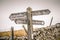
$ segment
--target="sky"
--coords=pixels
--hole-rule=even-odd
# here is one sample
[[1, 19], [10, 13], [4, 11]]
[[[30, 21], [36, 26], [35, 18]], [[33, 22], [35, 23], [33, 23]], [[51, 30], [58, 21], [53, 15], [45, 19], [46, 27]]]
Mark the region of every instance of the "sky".
[[27, 25], [23, 24], [15, 24], [15, 22], [10, 20], [9, 17], [12, 13], [22, 12], [26, 12], [26, 8], [31, 7], [32, 9], [32, 11], [37, 10], [43, 10], [41, 9], [45, 10], [43, 9], [48, 9], [52, 12], [48, 15], [43, 15], [33, 16], [32, 19], [35, 20], [44, 20], [45, 22], [45, 24], [43, 25], [33, 25], [33, 28], [39, 28], [49, 26], [52, 16], [53, 18], [52, 25], [55, 25], [56, 23], [60, 23], [60, 0], [0, 0], [0, 32], [6, 31], [10, 31], [12, 26], [13, 28], [14, 26], [14, 30], [19, 30], [24, 28], [22, 26], [24, 25], [27, 29]]

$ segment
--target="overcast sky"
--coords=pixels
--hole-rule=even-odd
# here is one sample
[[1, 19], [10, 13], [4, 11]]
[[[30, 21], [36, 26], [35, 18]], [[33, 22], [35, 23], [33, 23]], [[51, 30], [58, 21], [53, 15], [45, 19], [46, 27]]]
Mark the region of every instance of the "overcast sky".
[[[9, 19], [10, 14], [13, 13], [22, 12], [26, 12], [26, 8], [29, 7], [33, 8], [31, 9], [33, 10], [37, 10], [48, 9], [52, 12], [48, 15], [46, 15], [40, 16], [42, 15], [37, 16], [33, 16], [33, 18], [31, 19], [38, 20], [44, 20], [45, 21], [45, 25], [40, 26], [42, 25], [33, 25], [34, 28], [37, 28], [49, 26], [51, 19], [52, 15], [53, 16], [53, 20], [52, 25], [57, 24], [55, 23], [60, 23], [60, 0], [22, 0], [16, 1], [18, 0], [14, 1], [16, 0], [11, 1], [13, 0], [8, 1], [4, 0], [6, 1], [0, 0], [0, 33], [2, 31], [6, 31], [10, 30], [11, 26], [13, 26], [15, 30], [24, 29], [22, 27], [23, 23], [22, 25], [20, 24], [16, 24], [12, 21]], [[25, 26], [26, 28], [26, 25]]]

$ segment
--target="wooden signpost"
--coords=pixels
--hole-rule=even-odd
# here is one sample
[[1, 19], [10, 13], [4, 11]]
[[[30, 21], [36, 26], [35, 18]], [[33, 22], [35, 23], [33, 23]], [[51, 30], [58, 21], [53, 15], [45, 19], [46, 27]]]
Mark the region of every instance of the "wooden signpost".
[[28, 30], [28, 33], [27, 31], [28, 35], [28, 40], [32, 40], [33, 29], [33, 25], [44, 25], [44, 21], [34, 20], [32, 20], [32, 16], [42, 15], [46, 15], [50, 13], [50, 10], [47, 9], [43, 10], [32, 11], [32, 8], [28, 7], [27, 10], [27, 12], [15, 13], [13, 13], [8, 17], [17, 24], [27, 24], [28, 28], [27, 26]]

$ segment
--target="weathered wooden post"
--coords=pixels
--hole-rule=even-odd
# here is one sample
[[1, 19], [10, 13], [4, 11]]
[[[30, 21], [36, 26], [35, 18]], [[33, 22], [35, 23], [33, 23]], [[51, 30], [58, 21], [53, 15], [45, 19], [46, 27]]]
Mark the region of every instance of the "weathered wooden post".
[[27, 34], [28, 34], [28, 33], [24, 25], [22, 26]]
[[53, 19], [53, 18], [52, 16], [50, 23], [49, 27], [50, 26], [51, 26]]
[[11, 40], [14, 40], [14, 29], [15, 28], [11, 27]]
[[32, 15], [31, 11], [32, 13], [32, 8], [28, 7], [27, 10], [27, 21], [28, 33], [28, 40], [32, 40], [32, 36], [33, 30], [32, 19]]

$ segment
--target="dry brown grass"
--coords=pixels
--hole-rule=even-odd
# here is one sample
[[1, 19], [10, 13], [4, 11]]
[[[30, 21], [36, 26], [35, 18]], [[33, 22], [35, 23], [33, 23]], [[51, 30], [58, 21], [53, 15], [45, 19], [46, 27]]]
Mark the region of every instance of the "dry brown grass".
[[[23, 30], [17, 30], [15, 31], [14, 32], [14, 36], [26, 36], [27, 35], [25, 31]], [[11, 35], [11, 31], [6, 31], [8, 32], [0, 32], [0, 36], [10, 36]]]

